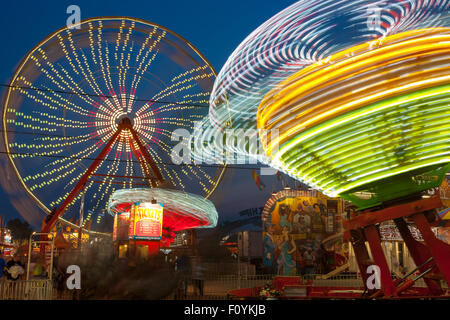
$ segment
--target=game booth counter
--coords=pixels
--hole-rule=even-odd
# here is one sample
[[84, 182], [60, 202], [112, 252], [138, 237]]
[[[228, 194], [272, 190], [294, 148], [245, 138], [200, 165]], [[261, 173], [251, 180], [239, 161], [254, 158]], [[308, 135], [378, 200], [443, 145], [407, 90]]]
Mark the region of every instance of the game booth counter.
[[158, 253], [160, 249], [169, 247], [174, 240], [176, 232], [196, 228], [211, 228], [217, 226], [218, 214], [212, 202], [200, 196], [181, 191], [156, 188], [135, 188], [133, 189], [124, 189], [115, 191], [108, 202], [108, 212], [114, 216], [114, 226], [113, 231], [114, 253], [115, 257], [142, 258], [147, 258]]

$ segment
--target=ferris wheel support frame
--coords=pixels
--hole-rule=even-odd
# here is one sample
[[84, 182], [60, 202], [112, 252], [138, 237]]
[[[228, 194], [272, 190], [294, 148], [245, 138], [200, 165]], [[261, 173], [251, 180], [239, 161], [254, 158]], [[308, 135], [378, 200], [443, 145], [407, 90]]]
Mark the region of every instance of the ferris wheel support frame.
[[[52, 214], [44, 218], [44, 223], [42, 229], [42, 233], [48, 233], [53, 228], [59, 217], [63, 215], [67, 208], [75, 198], [83, 189], [88, 181], [89, 177], [94, 174], [96, 170], [105, 157], [110, 151], [112, 146], [115, 142], [120, 134], [124, 130], [130, 130], [132, 137], [129, 141], [130, 146], [139, 162], [143, 171], [153, 188], [156, 186], [155, 179], [151, 176], [146, 164], [150, 166], [152, 173], [156, 178], [159, 183], [163, 183], [164, 180], [160, 171], [154, 162], [148, 151], [142, 143], [138, 135], [134, 129], [129, 118], [123, 118], [120, 122], [116, 131], [108, 141], [99, 154], [86, 171], [64, 201]], [[136, 149], [133, 143], [133, 139], [139, 147], [139, 150]]]

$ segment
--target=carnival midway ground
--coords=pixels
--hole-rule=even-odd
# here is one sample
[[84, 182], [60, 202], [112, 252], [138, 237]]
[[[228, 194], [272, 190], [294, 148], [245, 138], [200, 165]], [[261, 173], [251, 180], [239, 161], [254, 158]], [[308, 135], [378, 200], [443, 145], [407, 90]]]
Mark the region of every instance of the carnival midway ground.
[[[203, 281], [203, 294], [200, 294], [196, 281], [192, 279], [187, 279], [187, 290], [185, 293], [183, 283], [180, 281], [179, 287], [175, 288], [172, 293], [162, 299], [167, 300], [224, 300], [233, 298], [230, 294], [233, 290], [246, 289], [254, 289], [248, 292], [254, 296], [251, 298], [256, 298], [257, 289], [273, 281], [274, 275], [252, 275], [239, 277], [238, 275], [212, 275], [206, 277]], [[71, 290], [65, 289], [61, 292], [58, 291], [53, 281], [47, 280], [19, 280], [17, 281], [4, 281], [0, 283], [0, 300], [67, 300], [78, 299], [76, 290]], [[327, 287], [345, 287], [362, 288], [362, 281], [355, 276], [347, 275], [342, 275], [331, 279], [323, 280], [314, 280], [312, 285]], [[310, 275], [311, 279], [317, 275]]]
[[[185, 292], [183, 280], [181, 278], [177, 287], [173, 288], [169, 294], [161, 299], [166, 300], [220, 300], [237, 299], [241, 300], [250, 299], [265, 299], [266, 297], [259, 295], [260, 288], [268, 284], [272, 284], [275, 278], [280, 279], [287, 278], [291, 281], [296, 278], [301, 283], [307, 284], [310, 288], [314, 288], [316, 296], [302, 297], [302, 293], [296, 295], [294, 291], [277, 299], [310, 299], [325, 298], [329, 299], [346, 298], [358, 298], [364, 290], [362, 279], [354, 274], [343, 274], [331, 277], [327, 279], [322, 279], [323, 275], [309, 275], [302, 277], [279, 277], [272, 275], [218, 275], [207, 275], [203, 280], [203, 293], [199, 292], [198, 281], [191, 278], [187, 278], [187, 288]], [[4, 281], [0, 282], [0, 300], [72, 300], [83, 299], [78, 290], [58, 290], [55, 281], [45, 280], [32, 280]], [[427, 285], [420, 279], [414, 288], [424, 291]], [[95, 299], [103, 299], [103, 297], [91, 297]], [[122, 297], [112, 297], [112, 299], [122, 299]], [[443, 285], [448, 290], [448, 286]]]

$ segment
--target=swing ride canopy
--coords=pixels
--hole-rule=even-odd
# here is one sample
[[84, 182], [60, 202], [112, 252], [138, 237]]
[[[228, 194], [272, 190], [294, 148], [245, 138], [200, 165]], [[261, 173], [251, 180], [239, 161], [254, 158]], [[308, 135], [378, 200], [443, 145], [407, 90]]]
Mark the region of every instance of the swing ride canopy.
[[144, 202], [148, 203], [154, 200], [163, 205], [163, 227], [175, 232], [191, 228], [211, 228], [217, 226], [218, 214], [214, 205], [211, 201], [200, 196], [176, 190], [153, 188], [135, 188], [133, 189], [126, 189], [116, 190], [111, 196], [108, 203], [108, 212], [112, 215], [125, 212], [129, 212], [132, 205], [138, 203]]

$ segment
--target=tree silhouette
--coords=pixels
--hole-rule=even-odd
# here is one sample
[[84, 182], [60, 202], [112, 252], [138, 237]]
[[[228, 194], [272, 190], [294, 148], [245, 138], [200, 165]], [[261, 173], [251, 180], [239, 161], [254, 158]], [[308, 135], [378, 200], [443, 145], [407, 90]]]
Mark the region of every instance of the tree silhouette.
[[7, 227], [11, 232], [12, 241], [17, 242], [20, 246], [24, 241], [28, 240], [33, 231], [29, 224], [25, 221], [20, 220], [22, 219], [14, 218], [16, 219], [9, 220], [7, 223]]

